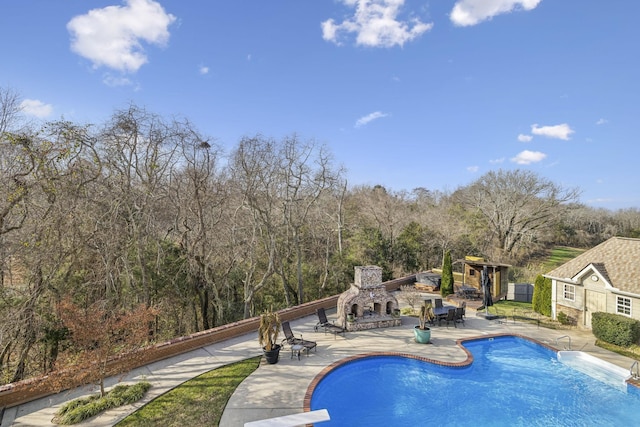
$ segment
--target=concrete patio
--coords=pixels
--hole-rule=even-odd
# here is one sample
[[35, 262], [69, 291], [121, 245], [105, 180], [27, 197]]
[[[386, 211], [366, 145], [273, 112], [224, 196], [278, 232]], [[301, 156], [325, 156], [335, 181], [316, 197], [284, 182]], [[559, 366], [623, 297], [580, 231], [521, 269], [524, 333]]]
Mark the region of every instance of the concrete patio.
[[[302, 334], [305, 339], [317, 341], [317, 349], [299, 359], [291, 356], [288, 346], [282, 349], [279, 362], [274, 365], [264, 363], [240, 385], [229, 401], [219, 424], [224, 427], [242, 427], [247, 422], [299, 413], [303, 411], [305, 393], [314, 377], [326, 367], [343, 358], [365, 353], [386, 352], [410, 353], [445, 362], [463, 362], [468, 356], [456, 343], [457, 339], [504, 333], [524, 335], [559, 349], [565, 349], [569, 342], [565, 337], [557, 346], [555, 340], [564, 335], [570, 335], [572, 349], [584, 351], [626, 369], [630, 367], [633, 360], [594, 346], [595, 339], [591, 333], [578, 330], [553, 330], [510, 319], [501, 322], [477, 317], [474, 309], [468, 307], [465, 325], [432, 326], [432, 344], [418, 344], [414, 342], [412, 329], [417, 323], [417, 318], [402, 316], [402, 326], [397, 327], [350, 332], [345, 336], [313, 332], [317, 317], [311, 316], [291, 322], [293, 332], [297, 335]], [[87, 422], [78, 425], [96, 427], [113, 425], [155, 397], [191, 378], [215, 368], [261, 354], [255, 333], [247, 335], [209, 346], [135, 370], [124, 378], [110, 378], [109, 383], [145, 378], [154, 385], [142, 401], [132, 405], [107, 412]], [[95, 391], [95, 388], [87, 387], [55, 395], [5, 410], [1, 427], [18, 426], [52, 426], [51, 420], [61, 405], [68, 401]], [[329, 311], [329, 318], [335, 317], [335, 312]]]

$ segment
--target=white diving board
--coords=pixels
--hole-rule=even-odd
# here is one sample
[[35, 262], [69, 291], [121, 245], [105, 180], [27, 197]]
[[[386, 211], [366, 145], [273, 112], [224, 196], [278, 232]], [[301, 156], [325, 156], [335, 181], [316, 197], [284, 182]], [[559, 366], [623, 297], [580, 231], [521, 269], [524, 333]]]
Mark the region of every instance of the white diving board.
[[325, 409], [312, 411], [272, 418], [244, 423], [244, 427], [289, 427], [304, 426], [308, 424], [326, 421], [330, 420], [329, 412]]

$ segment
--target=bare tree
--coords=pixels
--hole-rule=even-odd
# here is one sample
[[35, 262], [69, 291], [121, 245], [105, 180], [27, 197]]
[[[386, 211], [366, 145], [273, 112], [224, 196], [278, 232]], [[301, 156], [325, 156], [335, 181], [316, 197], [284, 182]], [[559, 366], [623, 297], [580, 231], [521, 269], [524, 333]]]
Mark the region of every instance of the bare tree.
[[106, 178], [111, 192], [109, 199], [111, 218], [110, 224], [117, 227], [115, 237], [120, 238], [118, 260], [121, 280], [143, 301], [149, 306], [154, 303], [152, 260], [161, 255], [160, 237], [167, 228], [166, 207], [168, 203], [167, 185], [169, 180], [169, 173], [176, 160], [176, 151], [182, 134], [173, 123], [168, 123], [161, 118], [132, 105], [129, 109], [116, 112], [100, 135], [104, 150]]
[[274, 141], [259, 136], [251, 138], [242, 138], [238, 147], [232, 154], [230, 167], [232, 184], [239, 197], [235, 211], [233, 228], [236, 247], [243, 250], [241, 254], [243, 275], [244, 318], [250, 317], [252, 305], [257, 292], [263, 289], [274, 274], [276, 266], [278, 222], [279, 217], [277, 207], [280, 182], [277, 179], [279, 165], [274, 146]]
[[0, 87], [0, 140], [4, 139], [5, 134], [14, 129], [17, 125], [19, 120], [19, 116], [22, 109], [21, 107], [20, 96], [18, 92], [10, 88], [4, 88]]
[[405, 285], [401, 286], [401, 289], [399, 294], [400, 298], [406, 302], [411, 308], [413, 313], [416, 313], [416, 307], [423, 303], [423, 297], [421, 292], [417, 290], [413, 284], [411, 285]]
[[534, 240], [539, 233], [548, 227], [552, 227], [563, 214], [568, 203], [574, 202], [579, 195], [578, 189], [566, 189], [529, 171], [517, 170], [511, 171], [488, 172], [469, 186], [457, 192], [456, 195], [466, 209], [480, 216], [485, 222], [499, 250], [499, 257], [513, 257], [523, 244]]
[[[200, 135], [188, 123], [184, 125], [184, 134], [180, 146], [182, 162], [171, 172], [170, 197], [175, 218], [169, 234], [175, 237], [188, 261], [189, 282], [193, 285], [192, 289], [198, 299], [203, 329], [207, 329], [223, 319], [225, 303], [221, 294], [221, 286], [234, 265], [233, 257], [231, 263], [227, 263], [224, 254], [228, 249], [228, 241], [219, 238], [224, 231], [220, 225], [224, 218], [227, 202], [227, 192], [219, 163], [221, 149]], [[210, 313], [210, 307], [214, 307], [214, 313]]]
[[[13, 134], [10, 146], [5, 146], [1, 156], [3, 161], [14, 160], [10, 168], [3, 162], [2, 173], [13, 173], [13, 183], [4, 188], [8, 192], [3, 209], [1, 233], [3, 256], [12, 262], [3, 264], [3, 274], [7, 271], [13, 280], [0, 287], [3, 296], [11, 296], [1, 301], [8, 303], [0, 312], [1, 323], [3, 327], [1, 343], [0, 369], [12, 370], [11, 379], [15, 381], [22, 379], [34, 369], [34, 349], [37, 342], [45, 338], [46, 330], [52, 331], [49, 319], [50, 310], [49, 301], [67, 290], [59, 284], [70, 277], [76, 263], [76, 256], [83, 244], [70, 244], [79, 234], [73, 225], [77, 196], [92, 175], [83, 173], [83, 164], [86, 157], [92, 158], [96, 153], [92, 148], [93, 140], [87, 135], [86, 128], [75, 126], [67, 122], [48, 123], [36, 134]], [[55, 357], [55, 342], [52, 351], [49, 357]], [[51, 365], [49, 360], [43, 366]]]
[[[281, 164], [282, 189], [283, 217], [292, 240], [291, 245], [295, 251], [298, 304], [302, 304], [304, 300], [304, 290], [302, 273], [303, 255], [303, 243], [302, 239], [303, 229], [310, 226], [307, 221], [310, 211], [317, 203], [320, 197], [337, 183], [339, 179], [339, 173], [333, 169], [330, 156], [325, 147], [312, 141], [302, 141], [294, 134], [282, 141], [280, 158]], [[283, 270], [281, 274], [282, 281], [287, 281], [287, 275]]]

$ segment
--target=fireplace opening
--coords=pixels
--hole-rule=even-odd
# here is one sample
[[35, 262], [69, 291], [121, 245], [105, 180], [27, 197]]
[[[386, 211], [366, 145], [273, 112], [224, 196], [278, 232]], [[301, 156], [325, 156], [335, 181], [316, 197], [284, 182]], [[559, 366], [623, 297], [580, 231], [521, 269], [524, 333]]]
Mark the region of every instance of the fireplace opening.
[[354, 304], [351, 306], [350, 313], [354, 314], [354, 316], [358, 317], [358, 304]]
[[387, 315], [392, 314], [393, 307], [393, 303], [390, 301], [388, 301], [386, 305], [386, 313]]

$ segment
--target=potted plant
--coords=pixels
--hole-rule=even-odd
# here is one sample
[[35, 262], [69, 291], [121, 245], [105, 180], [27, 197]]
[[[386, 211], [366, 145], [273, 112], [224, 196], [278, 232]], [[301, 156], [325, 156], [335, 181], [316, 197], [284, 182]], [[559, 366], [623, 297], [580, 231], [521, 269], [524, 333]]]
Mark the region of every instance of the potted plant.
[[396, 308], [392, 310], [392, 314], [391, 312], [393, 318], [399, 318], [401, 314], [401, 313], [400, 309]]
[[274, 364], [278, 362], [281, 345], [277, 343], [277, 339], [281, 326], [281, 322], [278, 313], [269, 311], [261, 315], [259, 329], [259, 343], [262, 347], [267, 361], [270, 364]]
[[432, 309], [430, 303], [425, 303], [421, 308], [419, 315], [419, 325], [415, 326], [414, 329], [415, 341], [418, 343], [429, 343], [431, 335], [430, 329], [427, 325], [427, 322], [431, 321], [433, 317]]

